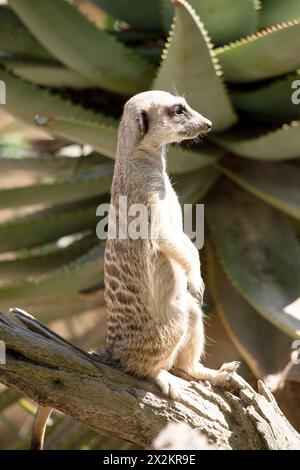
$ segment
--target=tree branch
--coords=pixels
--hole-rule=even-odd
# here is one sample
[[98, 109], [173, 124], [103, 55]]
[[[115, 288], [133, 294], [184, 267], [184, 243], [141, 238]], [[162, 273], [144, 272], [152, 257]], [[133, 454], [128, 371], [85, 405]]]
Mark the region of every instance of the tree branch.
[[259, 385], [260, 394], [256, 393], [241, 377], [234, 373], [227, 390], [218, 389], [206, 383], [189, 382], [179, 377], [184, 397], [180, 402], [169, 400], [163, 397], [155, 385], [135, 378], [110, 365], [105, 358], [84, 352], [54, 333], [27, 313], [14, 308], [9, 316], [0, 313], [0, 339], [6, 343], [6, 364], [0, 366], [0, 381], [5, 384], [20, 391], [43, 406], [51, 406], [87, 425], [96, 431], [106, 435], [124, 439], [145, 447], [150, 447], [154, 439], [162, 428], [169, 422], [186, 422], [191, 428], [195, 428], [205, 435], [209, 443], [224, 449], [300, 449], [300, 436], [288, 422], [278, 407], [272, 395], [261, 381]]

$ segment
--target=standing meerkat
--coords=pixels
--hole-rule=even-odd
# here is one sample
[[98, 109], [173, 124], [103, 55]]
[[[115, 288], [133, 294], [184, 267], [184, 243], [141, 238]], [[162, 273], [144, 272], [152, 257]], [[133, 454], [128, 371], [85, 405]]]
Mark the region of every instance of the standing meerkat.
[[[192, 109], [183, 98], [161, 91], [149, 91], [134, 96], [126, 103], [119, 128], [116, 160], [111, 193], [111, 205], [115, 210], [117, 226], [120, 222], [119, 205], [120, 197], [127, 197], [127, 207], [136, 204], [143, 204], [148, 209], [148, 216], [155, 226], [155, 237], [133, 239], [129, 237], [125, 239], [108, 237], [106, 244], [104, 268], [107, 315], [107, 337], [106, 350], [127, 371], [139, 377], [149, 378], [158, 384], [164, 394], [174, 399], [181, 397], [177, 378], [169, 372], [174, 366], [197, 380], [208, 380], [216, 384], [224, 385], [233, 371], [239, 366], [236, 362], [225, 364], [218, 370], [207, 369], [199, 363], [204, 350], [205, 340], [201, 307], [204, 288], [200, 270], [200, 263], [198, 251], [183, 230], [182, 214], [180, 205], [167, 173], [165, 151], [168, 144], [205, 135], [211, 128], [211, 122]], [[153, 218], [153, 207], [155, 211], [155, 222]], [[121, 219], [128, 216], [121, 213]]]
[[[181, 398], [177, 378], [168, 371], [174, 366], [197, 380], [208, 380], [216, 384], [225, 385], [231, 373], [237, 369], [239, 362], [225, 364], [218, 370], [207, 369], [199, 363], [204, 351], [205, 340], [201, 307], [204, 289], [204, 285], [201, 277], [199, 254], [193, 244], [183, 231], [181, 208], [166, 171], [166, 161], [165, 152], [167, 144], [197, 137], [206, 134], [211, 128], [211, 122], [189, 107], [184, 99], [161, 91], [151, 91], [138, 94], [126, 103], [119, 128], [116, 160], [111, 195], [111, 204], [118, 216], [120, 196], [127, 197], [127, 207], [140, 203], [149, 210], [149, 219], [154, 212], [155, 237], [144, 239], [108, 239], [106, 243], [104, 268], [105, 282], [105, 296], [107, 308], [107, 341], [105, 354], [109, 353], [127, 371], [137, 376], [151, 379], [158, 384], [164, 394], [174, 399]], [[42, 449], [47, 420], [52, 408], [39, 408], [33, 428], [32, 439], [32, 449]]]

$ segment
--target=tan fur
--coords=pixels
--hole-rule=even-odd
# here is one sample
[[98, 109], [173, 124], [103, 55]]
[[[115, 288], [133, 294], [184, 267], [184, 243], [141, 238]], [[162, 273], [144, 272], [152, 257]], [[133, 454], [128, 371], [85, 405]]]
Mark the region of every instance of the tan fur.
[[[119, 196], [127, 196], [129, 205], [142, 202], [148, 209], [148, 216], [151, 221], [150, 207], [154, 206], [158, 216], [157, 223], [158, 237], [145, 240], [119, 239], [107, 239], [105, 254], [105, 296], [107, 307], [107, 350], [115, 360], [119, 361], [124, 369], [138, 376], [153, 379], [165, 394], [177, 399], [180, 394], [175, 377], [168, 372], [174, 365], [196, 379], [209, 379], [220, 383], [227, 379], [230, 372], [236, 368], [236, 364], [225, 365], [220, 371], [212, 371], [201, 366], [199, 361], [203, 353], [205, 341], [201, 308], [204, 287], [200, 271], [200, 264], [198, 252], [190, 240], [183, 232], [182, 215], [177, 196], [170, 182], [166, 169], [165, 151], [167, 144], [196, 137], [207, 132], [211, 125], [209, 121], [188, 106], [184, 99], [162, 91], [151, 91], [136, 95], [126, 103], [119, 129], [116, 161], [110, 203], [118, 210]], [[186, 112], [177, 116], [173, 109], [178, 104], [184, 105]]]

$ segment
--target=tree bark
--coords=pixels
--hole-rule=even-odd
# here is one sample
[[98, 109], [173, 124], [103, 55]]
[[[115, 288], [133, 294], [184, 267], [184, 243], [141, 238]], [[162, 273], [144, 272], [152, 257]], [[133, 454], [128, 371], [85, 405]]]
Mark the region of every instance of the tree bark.
[[0, 312], [0, 339], [6, 343], [6, 364], [0, 364], [0, 382], [20, 391], [43, 406], [50, 406], [78, 420], [98, 432], [117, 438], [121, 438], [147, 448], [151, 447], [153, 440], [168, 422], [185, 422], [192, 428], [199, 430], [207, 439], [208, 444], [221, 449], [300, 449], [300, 436], [292, 427], [279, 409], [273, 396], [263, 383], [259, 382], [259, 393], [255, 392], [238, 374], [234, 373], [226, 390], [214, 387], [207, 383], [197, 383], [178, 376], [182, 391], [182, 399], [178, 402], [163, 397], [155, 385], [126, 374], [101, 357], [85, 352], [71, 344], [50, 330], [29, 314], [18, 309], [12, 309], [9, 316]]

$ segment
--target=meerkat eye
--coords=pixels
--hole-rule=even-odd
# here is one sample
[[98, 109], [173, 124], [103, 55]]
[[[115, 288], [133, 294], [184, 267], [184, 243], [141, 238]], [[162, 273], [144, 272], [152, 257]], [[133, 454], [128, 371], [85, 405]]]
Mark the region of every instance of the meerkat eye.
[[173, 111], [176, 116], [184, 115], [186, 112], [187, 111], [184, 105], [180, 104], [174, 106]]

